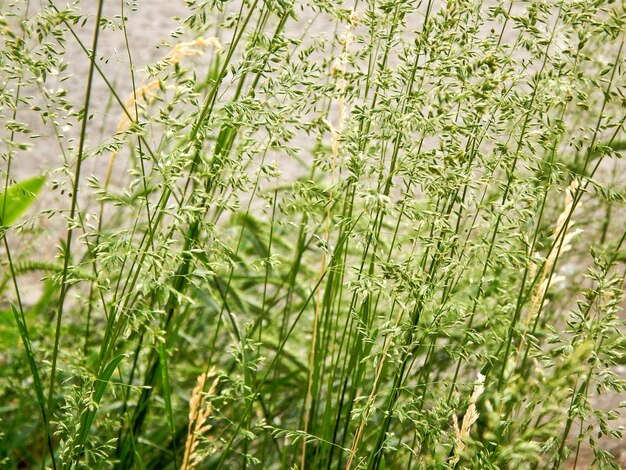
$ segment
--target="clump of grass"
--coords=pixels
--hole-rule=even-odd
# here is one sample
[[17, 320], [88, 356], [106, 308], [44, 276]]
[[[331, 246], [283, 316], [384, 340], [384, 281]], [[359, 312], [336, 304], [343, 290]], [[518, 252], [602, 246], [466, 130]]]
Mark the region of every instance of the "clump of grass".
[[[168, 39], [152, 40], [132, 26], [147, 5], [131, 3], [61, 6], [20, 0], [3, 5], [0, 18], [1, 224], [0, 393], [3, 403], [0, 461], [9, 468], [344, 468], [620, 468], [615, 448], [621, 441], [619, 396], [626, 388], [618, 367], [624, 360], [623, 286], [625, 273], [623, 175], [625, 70], [623, 51], [626, 12], [613, 1], [563, 1], [393, 0], [346, 3], [302, 0], [185, 2], [185, 13]], [[153, 62], [139, 68], [137, 38], [144, 52], [152, 50]], [[125, 48], [107, 53], [110, 40], [119, 40]]]

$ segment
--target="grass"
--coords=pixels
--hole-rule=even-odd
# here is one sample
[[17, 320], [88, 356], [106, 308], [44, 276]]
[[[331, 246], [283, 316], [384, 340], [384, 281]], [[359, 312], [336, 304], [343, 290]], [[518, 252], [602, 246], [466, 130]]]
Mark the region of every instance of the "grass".
[[[346, 3], [302, 0], [185, 2], [186, 14], [146, 68], [139, 68], [137, 37], [146, 49], [153, 40], [132, 28], [146, 6], [128, 1], [62, 4], [18, 0], [1, 2], [0, 101], [2, 155], [0, 313], [1, 465], [5, 468], [289, 468], [293, 469], [474, 468], [620, 468], [622, 369], [625, 355], [623, 301], [625, 253], [623, 161], [626, 82], [623, 50], [626, 11], [616, 2], [558, 1], [395, 0]], [[114, 37], [124, 47], [111, 57], [108, 47]]]

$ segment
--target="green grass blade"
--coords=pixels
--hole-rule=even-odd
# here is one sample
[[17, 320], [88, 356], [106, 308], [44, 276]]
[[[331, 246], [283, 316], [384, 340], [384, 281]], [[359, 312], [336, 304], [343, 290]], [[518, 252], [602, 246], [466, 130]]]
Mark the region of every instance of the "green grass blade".
[[169, 375], [167, 357], [165, 346], [162, 342], [159, 346], [159, 353], [161, 365], [160, 369], [163, 389], [163, 395], [165, 403], [168, 426], [171, 434], [174, 453], [174, 463], [176, 468], [178, 466], [176, 448], [176, 431], [172, 406], [170, 382]]
[[43, 388], [36, 361], [35, 360], [31, 343], [27, 327], [24, 321], [23, 312], [19, 312], [11, 302], [11, 308], [23, 343], [31, 373], [32, 374], [36, 397], [42, 416], [48, 446], [54, 467], [56, 468], [54, 461], [54, 452], [48, 429], [48, 418], [46, 408]]
[[85, 417], [83, 424], [77, 443], [78, 451], [76, 455], [76, 459], [79, 459], [93, 423], [97, 414], [98, 408], [111, 377], [121, 362], [126, 356], [122, 354], [112, 359], [107, 366], [97, 378], [93, 396], [93, 406], [91, 406]]

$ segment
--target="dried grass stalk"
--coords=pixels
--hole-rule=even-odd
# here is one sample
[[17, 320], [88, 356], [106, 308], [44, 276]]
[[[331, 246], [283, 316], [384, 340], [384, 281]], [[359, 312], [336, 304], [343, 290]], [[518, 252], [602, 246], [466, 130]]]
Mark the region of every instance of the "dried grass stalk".
[[541, 271], [541, 278], [533, 295], [526, 321], [526, 329], [539, 312], [542, 306], [545, 302], [544, 299], [550, 284], [551, 278], [551, 274], [559, 256], [571, 249], [571, 242], [574, 237], [582, 232], [582, 229], [570, 230], [575, 222], [570, 218], [574, 207], [574, 197], [579, 185], [578, 181], [574, 180], [567, 189], [564, 200], [564, 208], [557, 220], [553, 233], [554, 240], [554, 245], [547, 258]]
[[[216, 372], [214, 367], [208, 373], [198, 376], [196, 385], [192, 392], [191, 398], [189, 404], [189, 418], [188, 431], [183, 460], [180, 470], [190, 470], [196, 467], [202, 460], [202, 456], [197, 452], [199, 444], [199, 438], [210, 430], [211, 426], [208, 421], [212, 411], [212, 406], [209, 398], [214, 395], [220, 378], [216, 376]], [[205, 384], [212, 378], [214, 378], [207, 392], [204, 392]]]
[[336, 164], [339, 152], [339, 139], [343, 129], [346, 116], [345, 95], [344, 97], [347, 84], [345, 73], [350, 58], [349, 49], [354, 40], [353, 30], [357, 27], [359, 20], [355, 12], [350, 15], [349, 20], [340, 39], [340, 43], [342, 46], [342, 53], [331, 69], [332, 74], [339, 77], [337, 91], [339, 98], [339, 117], [336, 127], [329, 123], [332, 141], [331, 145], [333, 160]]
[[[119, 134], [129, 130], [132, 124], [138, 120], [137, 109], [137, 104], [150, 104], [156, 95], [155, 90], [161, 87], [160, 81], [156, 79], [142, 85], [131, 94], [124, 103], [125, 112], [121, 115], [115, 132]], [[213, 37], [207, 38], [198, 38], [192, 41], [180, 43], [174, 46], [171, 51], [163, 60], [166, 64], [173, 65], [179, 63], [184, 57], [201, 55], [205, 52], [201, 48], [212, 47], [216, 53], [220, 53], [223, 49], [223, 47], [217, 38]], [[113, 152], [110, 156], [107, 171], [105, 182], [107, 188], [110, 181], [113, 165], [117, 156], [117, 152]]]
[[479, 414], [476, 409], [476, 403], [484, 391], [484, 384], [485, 376], [479, 373], [478, 378], [473, 390], [468, 407], [465, 414], [460, 429], [456, 415], [453, 416], [453, 422], [455, 433], [455, 442], [454, 453], [450, 463], [450, 467], [453, 468], [458, 462], [462, 453], [465, 448], [465, 443], [469, 437], [471, 426], [477, 421]]

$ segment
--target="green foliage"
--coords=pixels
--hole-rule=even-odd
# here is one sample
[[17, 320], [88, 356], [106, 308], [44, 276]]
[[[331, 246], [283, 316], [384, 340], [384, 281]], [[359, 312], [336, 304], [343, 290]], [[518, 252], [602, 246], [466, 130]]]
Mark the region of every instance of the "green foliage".
[[[76, 2], [64, 8], [19, 0], [3, 5], [0, 20], [0, 112], [2, 244], [0, 251], [0, 423], [0, 467], [65, 469], [292, 468], [305, 469], [618, 468], [621, 438], [619, 394], [626, 390], [618, 365], [624, 364], [625, 188], [624, 172], [626, 80], [623, 4], [607, 1], [375, 0], [350, 4], [315, 0], [188, 1], [172, 35], [160, 41], [132, 27], [146, 6], [141, 2]], [[51, 178], [46, 192], [42, 176], [11, 183], [32, 171], [33, 154]], [[20, 220], [37, 197], [39, 212]], [[139, 60], [152, 54], [158, 59], [140, 68]]]
[[5, 191], [0, 194], [0, 224], [6, 227], [17, 221], [27, 210], [32, 204], [43, 187], [46, 178], [42, 176], [37, 176], [14, 184], [8, 187]]

